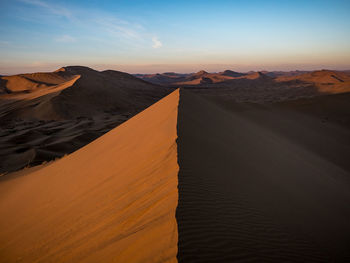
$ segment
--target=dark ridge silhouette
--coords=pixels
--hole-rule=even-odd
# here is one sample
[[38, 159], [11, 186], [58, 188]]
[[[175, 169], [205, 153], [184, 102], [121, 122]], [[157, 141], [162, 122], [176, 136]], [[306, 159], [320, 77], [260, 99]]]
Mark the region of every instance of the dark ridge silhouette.
[[203, 84], [211, 84], [214, 82], [209, 78], [203, 77], [200, 79], [200, 83]]
[[240, 77], [246, 75], [245, 73], [241, 73], [230, 70], [225, 70], [224, 72], [220, 73], [219, 74], [227, 76], [236, 77]]

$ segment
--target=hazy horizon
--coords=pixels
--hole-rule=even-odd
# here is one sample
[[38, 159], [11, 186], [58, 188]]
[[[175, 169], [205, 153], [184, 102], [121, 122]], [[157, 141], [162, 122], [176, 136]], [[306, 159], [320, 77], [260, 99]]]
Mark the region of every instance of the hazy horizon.
[[89, 1], [13, 0], [0, 1], [0, 71], [2, 75], [42, 71], [51, 71], [66, 65], [80, 65], [87, 66], [100, 70], [111, 69], [134, 73], [154, 73], [171, 72], [188, 73], [200, 70], [216, 72], [228, 69], [242, 72], [267, 70], [268, 71], [312, 70], [324, 69], [350, 70], [350, 20], [349, 16], [350, 2], [341, 0], [319, 0], [310, 2], [300, 1], [224, 1], [179, 1], [175, 2], [153, 1]]
[[[59, 68], [71, 66], [82, 66], [91, 68], [95, 70], [101, 71], [108, 70], [114, 70], [124, 72], [131, 74], [154, 74], [171, 73], [186, 74], [195, 73], [203, 70], [210, 73], [215, 73], [222, 72], [226, 70], [231, 70], [237, 72], [245, 73], [253, 71], [254, 72], [263, 72], [261, 71], [275, 72], [282, 71], [280, 72], [303, 71], [316, 71], [320, 70], [341, 71], [350, 71], [350, 67], [348, 68], [335, 68], [311, 67], [313, 66], [302, 68], [304, 69], [296, 68], [271, 68], [271, 69], [260, 67], [262, 68], [242, 68], [242, 70], [238, 70], [237, 67], [233, 67], [229, 65], [203, 65], [203, 67], [196, 65], [195, 67], [188, 67], [180, 65], [181, 66], [174, 67], [174, 65], [169, 65], [165, 67], [162, 65], [143, 65], [139, 66], [131, 65], [84, 65], [73, 64], [71, 65], [66, 65], [48, 66], [28, 68], [26, 67], [22, 69], [17, 67], [6, 71], [0, 71], [0, 75], [4, 76], [9, 75], [24, 74], [28, 73], [45, 72], [52, 72], [59, 69]], [[141, 69], [145, 67], [148, 69], [142, 71]], [[188, 70], [184, 69], [188, 68]], [[193, 68], [193, 70], [189, 69]]]

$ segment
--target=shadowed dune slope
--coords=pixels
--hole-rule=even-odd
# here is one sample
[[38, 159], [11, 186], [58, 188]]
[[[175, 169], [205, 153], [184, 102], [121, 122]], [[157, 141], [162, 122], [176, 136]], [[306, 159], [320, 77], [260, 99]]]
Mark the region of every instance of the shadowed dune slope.
[[152, 106], [103, 136], [72, 154], [43, 168], [31, 170], [29, 174], [0, 182], [0, 262], [176, 262], [177, 244], [177, 226], [175, 218], [175, 211], [178, 199], [177, 186], [178, 166], [177, 162], [176, 129], [179, 91], [175, 91]]
[[308, 150], [335, 164], [350, 173], [350, 164], [349, 160], [350, 148], [350, 93], [342, 93], [294, 100], [262, 105], [250, 103], [236, 103], [226, 100], [221, 96], [216, 96], [206, 97], [222, 108], [234, 113], [263, 127], [286, 138], [295, 144], [301, 145]]
[[64, 118], [73, 118], [83, 116], [93, 116], [102, 112], [106, 113], [111, 112], [115, 113], [130, 112], [137, 112], [151, 105], [164, 96], [169, 94], [172, 90], [143, 81], [126, 73], [110, 70], [99, 72], [87, 67], [77, 66], [71, 66], [60, 69], [68, 73], [81, 76], [72, 87], [68, 88], [61, 92], [60, 96], [55, 97], [52, 102], [56, 111]]
[[[343, 262], [350, 259], [349, 247], [350, 241], [350, 176], [348, 171], [339, 167], [325, 154], [321, 155], [309, 150], [311, 146], [304, 147], [303, 140], [291, 140], [290, 136], [285, 136], [281, 130], [273, 127], [272, 120], [266, 126], [261, 123], [275, 116], [268, 111], [261, 111], [255, 118], [253, 114], [248, 118], [233, 110], [228, 110], [220, 106], [219, 102], [215, 103], [184, 89], [180, 94], [178, 125], [179, 193], [179, 200], [176, 212], [179, 239], [178, 248], [178, 262]], [[294, 125], [304, 125], [308, 119], [301, 119]], [[308, 132], [318, 134], [318, 127]], [[314, 138], [325, 138], [322, 134]]]
[[346, 93], [336, 94], [320, 96], [312, 98], [307, 98], [296, 100], [277, 103], [278, 108], [285, 109], [290, 109], [320, 118], [321, 118], [324, 123], [328, 122], [335, 123], [346, 128], [350, 129], [350, 92]]

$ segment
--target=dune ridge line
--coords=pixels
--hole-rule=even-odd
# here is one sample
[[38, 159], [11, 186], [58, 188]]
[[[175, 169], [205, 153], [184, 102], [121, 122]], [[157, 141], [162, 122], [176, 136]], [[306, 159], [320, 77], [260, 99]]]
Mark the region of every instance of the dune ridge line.
[[0, 183], [0, 262], [101, 262], [142, 262], [176, 262], [177, 246], [177, 226], [175, 215], [178, 197], [177, 188], [178, 165], [177, 160], [176, 129], [179, 91], [177, 90], [113, 130], [77, 151], [49, 165], [24, 176], [5, 181]]

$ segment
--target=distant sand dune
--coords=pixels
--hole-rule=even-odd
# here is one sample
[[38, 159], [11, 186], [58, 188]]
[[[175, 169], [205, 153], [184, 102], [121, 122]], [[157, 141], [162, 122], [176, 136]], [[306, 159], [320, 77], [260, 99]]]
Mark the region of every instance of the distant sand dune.
[[86, 67], [76, 66], [62, 68], [54, 72], [42, 73], [24, 74], [0, 77], [0, 144], [4, 147], [0, 147], [0, 173], [12, 172], [29, 165], [37, 165], [46, 161], [50, 161], [71, 153], [92, 141], [154, 103], [174, 90], [145, 82], [126, 73], [109, 70], [100, 72]]
[[28, 92], [32, 92], [48, 88], [57, 85], [61, 84], [70, 80], [75, 76], [65, 72], [60, 71], [60, 72], [45, 73], [41, 73], [23, 74], [11, 76], [4, 76], [1, 78], [0, 93], [13, 93]]
[[[170, 92], [169, 89], [146, 82], [130, 75], [126, 73], [109, 70], [100, 72], [87, 67], [77, 66], [68, 66], [51, 73], [41, 73], [25, 74], [1, 77], [0, 87], [2, 90], [2, 95], [0, 91], [0, 120], [5, 120], [13, 118], [46, 120], [69, 119], [80, 117], [88, 117], [107, 112], [122, 112], [143, 109], [156, 101]], [[49, 96], [43, 95], [53, 94]]]
[[252, 102], [265, 103], [297, 99], [305, 97], [312, 97], [320, 95], [350, 92], [350, 76], [348, 72], [337, 71], [333, 70], [321, 70], [309, 72], [296, 71], [286, 72], [267, 72], [269, 71], [240, 73], [229, 70], [217, 73], [209, 73], [203, 70], [196, 73], [186, 74], [161, 74], [147, 75], [137, 74], [138, 77], [147, 81], [163, 85], [168, 85], [178, 87], [183, 87], [202, 94], [220, 95], [231, 101], [240, 102]]

